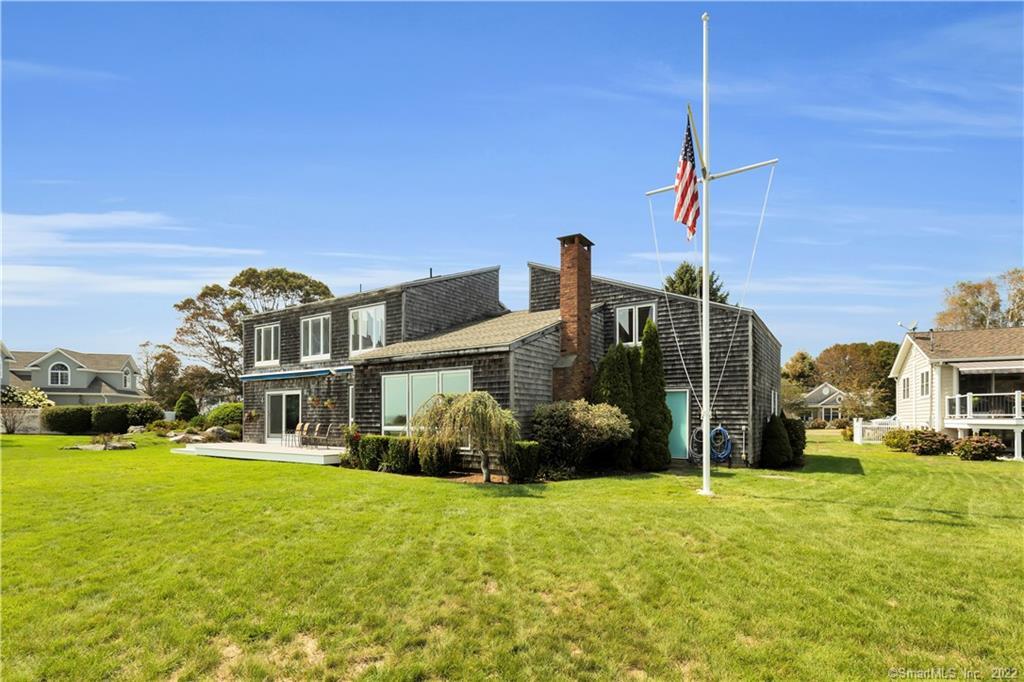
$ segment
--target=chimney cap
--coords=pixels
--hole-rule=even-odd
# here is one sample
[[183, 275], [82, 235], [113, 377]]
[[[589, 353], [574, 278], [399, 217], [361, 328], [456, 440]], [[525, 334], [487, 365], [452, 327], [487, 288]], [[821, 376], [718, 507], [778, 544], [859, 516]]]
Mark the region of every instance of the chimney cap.
[[558, 237], [558, 239], [563, 245], [569, 243], [580, 243], [586, 246], [592, 246], [595, 244], [581, 233], [576, 233]]

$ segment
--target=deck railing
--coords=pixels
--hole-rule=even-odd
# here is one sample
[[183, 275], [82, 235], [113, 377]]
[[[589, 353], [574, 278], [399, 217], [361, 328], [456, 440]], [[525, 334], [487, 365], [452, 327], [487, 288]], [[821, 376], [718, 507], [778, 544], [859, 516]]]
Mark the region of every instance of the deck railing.
[[986, 394], [976, 393], [960, 394], [946, 397], [946, 419], [969, 419], [1024, 418], [1022, 410], [1022, 391], [1016, 391], [1008, 393], [990, 393]]

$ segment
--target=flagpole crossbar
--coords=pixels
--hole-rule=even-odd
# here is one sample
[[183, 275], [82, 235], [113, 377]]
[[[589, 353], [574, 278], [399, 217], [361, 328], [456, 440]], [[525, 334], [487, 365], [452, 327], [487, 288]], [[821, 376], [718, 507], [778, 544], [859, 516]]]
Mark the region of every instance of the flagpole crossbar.
[[[719, 173], [708, 174], [708, 180], [715, 180], [768, 166], [776, 165], [780, 159], [777, 158], [737, 168]], [[674, 191], [675, 185], [666, 186], [645, 192], [645, 196], [652, 196], [668, 192]], [[704, 183], [704, 178], [697, 178], [697, 183]]]

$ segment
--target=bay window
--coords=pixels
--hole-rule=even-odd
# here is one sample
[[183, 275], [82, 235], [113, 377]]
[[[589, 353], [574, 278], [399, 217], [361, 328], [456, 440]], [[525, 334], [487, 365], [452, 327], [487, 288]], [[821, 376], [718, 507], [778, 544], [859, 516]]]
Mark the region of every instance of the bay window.
[[306, 361], [330, 359], [330, 334], [331, 320], [330, 313], [313, 317], [301, 319], [301, 360]]
[[452, 394], [465, 393], [471, 391], [471, 370], [466, 369], [387, 374], [382, 376], [382, 432], [386, 435], [408, 435], [412, 418], [427, 401], [438, 393]]
[[361, 352], [385, 346], [385, 330], [386, 308], [384, 303], [350, 310], [350, 355], [355, 355]]

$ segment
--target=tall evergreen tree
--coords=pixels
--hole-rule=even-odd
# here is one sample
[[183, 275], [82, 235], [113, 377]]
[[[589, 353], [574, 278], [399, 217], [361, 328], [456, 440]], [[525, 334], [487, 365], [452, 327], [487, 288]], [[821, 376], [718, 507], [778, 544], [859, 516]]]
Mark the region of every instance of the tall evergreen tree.
[[663, 360], [656, 326], [653, 320], [649, 319], [644, 327], [641, 346], [642, 350], [639, 389], [635, 398], [640, 429], [636, 455], [638, 467], [645, 470], [658, 470], [667, 468], [671, 462], [668, 440], [672, 425], [672, 417], [666, 401], [666, 396]]
[[624, 456], [626, 466], [632, 459], [639, 426], [635, 401], [635, 386], [632, 375], [630, 352], [623, 344], [615, 344], [600, 362], [593, 397], [595, 402], [606, 403], [618, 407], [628, 418], [634, 434]]

